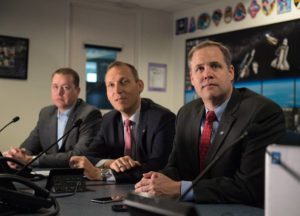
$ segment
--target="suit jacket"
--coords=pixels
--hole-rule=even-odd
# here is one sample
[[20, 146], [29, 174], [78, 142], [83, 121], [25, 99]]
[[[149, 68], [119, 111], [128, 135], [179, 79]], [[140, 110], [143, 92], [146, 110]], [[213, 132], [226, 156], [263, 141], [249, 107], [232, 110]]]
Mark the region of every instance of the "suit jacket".
[[[234, 89], [229, 101], [220, 120], [218, 130], [206, 156], [204, 162], [204, 168], [216, 157], [220, 157], [208, 171], [200, 181], [194, 186], [195, 200], [199, 203], [242, 203], [262, 207], [264, 198], [264, 164], [265, 150], [266, 146], [279, 140], [285, 134], [285, 125], [284, 116], [281, 108], [272, 101], [245, 88]], [[182, 180], [193, 181], [199, 174], [199, 146], [201, 134], [201, 121], [205, 112], [203, 101], [198, 99], [182, 107], [178, 114], [176, 122], [176, 134], [174, 140], [174, 146], [167, 165], [161, 172], [175, 180]], [[247, 137], [239, 142], [234, 143], [252, 124], [257, 124], [261, 126], [260, 130], [255, 134]]]
[[[143, 98], [141, 101], [141, 106], [139, 122], [137, 130], [137, 136], [135, 154], [135, 160], [139, 161], [142, 165], [142, 166], [123, 173], [118, 173], [114, 172], [117, 181], [127, 181], [136, 182], [142, 177], [142, 173], [154, 170], [162, 169], [166, 164], [171, 151], [175, 130], [175, 115], [167, 109], [153, 102], [152, 100]], [[115, 159], [124, 156], [124, 128], [120, 111], [113, 110], [103, 116], [103, 120], [101, 125], [101, 129], [91, 145], [88, 152], [87, 157], [94, 165], [102, 159]]]
[[[42, 155], [39, 159], [39, 167], [69, 167], [69, 160], [72, 155], [82, 155], [86, 153], [89, 145], [99, 130], [100, 126], [100, 122], [102, 117], [101, 113], [97, 108], [86, 103], [79, 98], [74, 108], [71, 112], [65, 128], [65, 132], [67, 132], [79, 118], [83, 121], [79, 127], [73, 129], [68, 136], [63, 139], [62, 147], [59, 150], [57, 145], [50, 148], [46, 154]], [[58, 110], [55, 104], [44, 108], [40, 111], [39, 118], [36, 126], [33, 130], [28, 138], [21, 144], [20, 148], [26, 148], [29, 155], [36, 155], [47, 148], [52, 144], [57, 141], [57, 114]]]

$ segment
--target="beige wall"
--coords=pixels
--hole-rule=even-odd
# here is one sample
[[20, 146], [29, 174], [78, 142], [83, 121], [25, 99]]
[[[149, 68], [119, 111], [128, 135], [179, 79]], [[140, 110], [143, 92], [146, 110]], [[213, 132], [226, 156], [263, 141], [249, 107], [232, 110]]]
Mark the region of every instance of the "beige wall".
[[[118, 60], [128, 62], [136, 66], [140, 76], [145, 84], [145, 88], [142, 97], [150, 97], [157, 102], [172, 109], [172, 104], [170, 99], [172, 79], [168, 77], [167, 92], [148, 92], [148, 63], [151, 62], [168, 64], [168, 69], [171, 69], [170, 59], [171, 61], [170, 53], [172, 33], [172, 18], [171, 14], [160, 11], [150, 10], [142, 10], [115, 8], [108, 5], [100, 5], [80, 3], [73, 3], [71, 7], [70, 56], [70, 65], [75, 69], [81, 73], [81, 77], [84, 77], [85, 56], [84, 43], [96, 45], [100, 45], [123, 48], [117, 56]], [[85, 88], [83, 88], [82, 95], [85, 95]]]
[[170, 56], [169, 50], [171, 46], [172, 30], [172, 15], [161, 11], [136, 9], [132, 8], [117, 8], [109, 4], [103, 4], [87, 3], [90, 1], [48, 0], [28, 0], [24, 1], [14, 0], [1, 0], [0, 7], [0, 35], [29, 38], [30, 40], [29, 55], [28, 80], [0, 79], [0, 89], [1, 107], [0, 128], [8, 122], [16, 115], [20, 115], [20, 121], [5, 129], [0, 136], [0, 151], [4, 151], [11, 146], [18, 146], [29, 134], [35, 125], [38, 118], [39, 111], [43, 106], [51, 104], [50, 93], [50, 81], [52, 72], [60, 67], [70, 66], [79, 72], [82, 81], [80, 86], [82, 90], [80, 96], [85, 99], [85, 76], [84, 72], [85, 58], [84, 43], [111, 46], [121, 46], [123, 50], [118, 56], [119, 60], [127, 61], [136, 65], [141, 77], [145, 83], [145, 90], [142, 96], [152, 98], [158, 103], [171, 108], [171, 101], [169, 95], [171, 91], [171, 84], [169, 80], [167, 92], [161, 93], [148, 92], [147, 79], [148, 62], [166, 63], [170, 69]]
[[14, 0], [1, 0], [0, 5], [0, 35], [29, 38], [28, 80], [24, 80], [6, 79], [0, 78], [0, 97], [1, 101], [0, 118], [0, 128], [17, 115], [20, 116], [20, 121], [5, 129], [0, 135], [0, 150], [4, 152], [10, 145], [17, 146], [24, 140], [35, 125], [38, 117], [39, 110], [44, 106], [52, 103], [50, 97], [50, 82], [52, 71], [65, 65], [65, 39], [66, 15], [67, 5], [62, 0], [28, 0], [24, 1]]

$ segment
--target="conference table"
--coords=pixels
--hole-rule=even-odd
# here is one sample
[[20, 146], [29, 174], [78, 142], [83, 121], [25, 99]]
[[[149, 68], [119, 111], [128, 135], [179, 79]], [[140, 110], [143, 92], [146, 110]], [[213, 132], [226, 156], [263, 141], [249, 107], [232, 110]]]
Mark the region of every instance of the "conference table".
[[[120, 215], [121, 216], [130, 215], [130, 212], [116, 212], [112, 210], [112, 205], [119, 204], [123, 202], [118, 202], [102, 204], [96, 203], [90, 201], [91, 199], [99, 197], [114, 196], [127, 196], [128, 192], [133, 191], [134, 189], [134, 184], [114, 183], [110, 183], [99, 181], [88, 181], [87, 179], [86, 184], [87, 191], [83, 192], [78, 192], [71, 196], [60, 198], [56, 198], [56, 199], [60, 206], [60, 210], [58, 215], [63, 216], [101, 215], [106, 216]], [[249, 206], [236, 204], [196, 204], [194, 205], [199, 216], [263, 216], [265, 210]], [[16, 214], [18, 215], [35, 216], [44, 214], [52, 211], [55, 209], [52, 207], [48, 209], [41, 209], [38, 213], [24, 214]], [[41, 186], [45, 186], [45, 180], [41, 181], [36, 183]], [[52, 194], [50, 195], [55, 196], [60, 194]]]

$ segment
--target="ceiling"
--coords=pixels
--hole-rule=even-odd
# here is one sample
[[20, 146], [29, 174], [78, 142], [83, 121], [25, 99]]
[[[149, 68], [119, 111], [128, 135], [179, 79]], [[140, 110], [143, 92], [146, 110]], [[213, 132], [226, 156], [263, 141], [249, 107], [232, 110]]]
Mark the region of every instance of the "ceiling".
[[[210, 3], [213, 0], [97, 0], [100, 1], [105, 1], [113, 3], [119, 5], [120, 7], [133, 8], [140, 8], [138, 7], [147, 8], [161, 10], [165, 11], [172, 12], [180, 11], [189, 9]], [[220, 0], [214, 0], [213, 2], [222, 1]]]

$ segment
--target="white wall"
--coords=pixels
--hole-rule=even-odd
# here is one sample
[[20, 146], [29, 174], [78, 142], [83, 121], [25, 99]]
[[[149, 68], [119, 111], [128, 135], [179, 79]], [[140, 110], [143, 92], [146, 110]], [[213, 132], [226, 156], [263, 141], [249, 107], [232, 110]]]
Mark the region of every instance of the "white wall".
[[[174, 27], [173, 40], [173, 47], [174, 86], [176, 86], [176, 97], [177, 98], [173, 97], [173, 110], [177, 110], [183, 105], [184, 99], [184, 84], [185, 62], [185, 41], [188, 39], [206, 36], [237, 30], [249, 28], [259, 26], [296, 19], [300, 19], [300, 10], [295, 7], [292, 0], [292, 12], [278, 15], [277, 12], [277, 5], [271, 14], [267, 16], [263, 13], [261, 9], [257, 14], [256, 18], [253, 19], [248, 13], [245, 19], [241, 21], [237, 22], [233, 20], [229, 24], [225, 23], [223, 18], [217, 27], [212, 21], [208, 28], [204, 30], [197, 29], [195, 32], [178, 35], [175, 35], [175, 29]], [[173, 22], [175, 27], [176, 20], [181, 18], [194, 16], [196, 23], [200, 14], [205, 12], [211, 15], [217, 9], [221, 9], [224, 15], [224, 11], [227, 6], [231, 6], [234, 10], [236, 6], [239, 2], [243, 3], [247, 10], [252, 0], [227, 0], [225, 1], [219, 1], [216, 3], [207, 4], [206, 6], [195, 8], [191, 10], [187, 10], [175, 13]], [[261, 4], [261, 0], [257, 0], [258, 3]]]
[[85, 99], [85, 56], [84, 43], [111, 46], [121, 46], [123, 50], [118, 56], [119, 60], [127, 61], [135, 65], [146, 85], [142, 97], [150, 97], [157, 102], [172, 109], [171, 93], [173, 81], [168, 79], [167, 91], [163, 93], [149, 92], [147, 84], [148, 62], [164, 63], [168, 65], [168, 70], [172, 69], [170, 52], [172, 33], [172, 15], [166, 12], [151, 10], [144, 10], [136, 8], [121, 8], [108, 4], [98, 4], [94, 1], [78, 0], [28, 0], [24, 1], [12, 0], [0, 0], [0, 35], [29, 38], [30, 42], [29, 49], [28, 80], [0, 79], [0, 95], [1, 101], [0, 128], [17, 115], [21, 117], [20, 121], [11, 126], [0, 134], [0, 151], [6, 150], [11, 146], [18, 146], [29, 134], [35, 125], [41, 108], [52, 103], [50, 96], [50, 86], [51, 74], [57, 69], [64, 66], [69, 66], [77, 70], [81, 77], [81, 82], [80, 86], [82, 90], [80, 96]]

